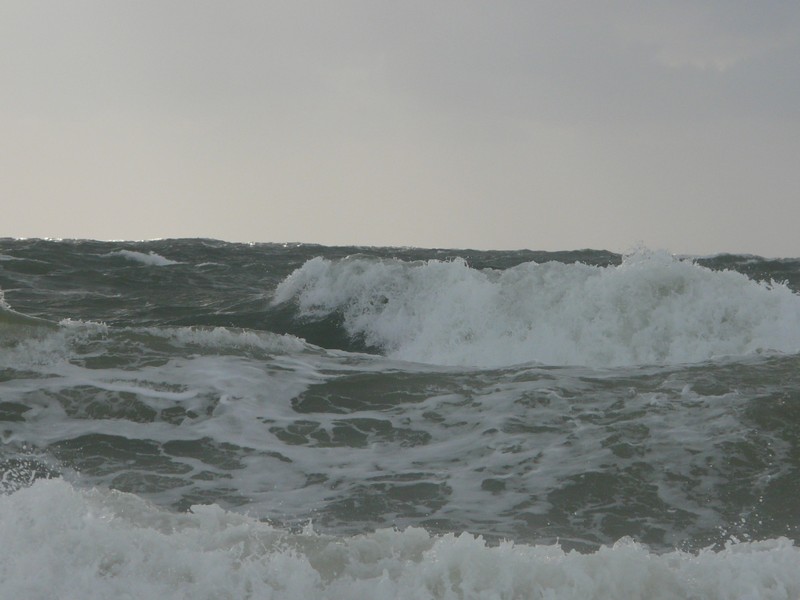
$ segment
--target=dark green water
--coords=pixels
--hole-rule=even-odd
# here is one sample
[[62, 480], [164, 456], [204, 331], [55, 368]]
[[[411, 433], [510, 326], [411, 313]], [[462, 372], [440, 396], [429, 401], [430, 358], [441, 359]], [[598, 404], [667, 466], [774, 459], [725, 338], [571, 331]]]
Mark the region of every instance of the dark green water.
[[725, 255], [688, 261], [645, 251], [629, 257], [598, 251], [548, 253], [231, 244], [209, 240], [169, 240], [145, 243], [80, 241], [0, 240], [0, 434], [0, 486], [11, 493], [39, 477], [61, 476], [80, 488], [96, 486], [131, 492], [173, 512], [211, 503], [291, 528], [313, 521], [317, 530], [349, 536], [386, 527], [422, 526], [432, 533], [469, 532], [526, 543], [554, 543], [588, 552], [627, 535], [659, 552], [721, 545], [730, 540], [799, 539], [800, 513], [800, 261]]

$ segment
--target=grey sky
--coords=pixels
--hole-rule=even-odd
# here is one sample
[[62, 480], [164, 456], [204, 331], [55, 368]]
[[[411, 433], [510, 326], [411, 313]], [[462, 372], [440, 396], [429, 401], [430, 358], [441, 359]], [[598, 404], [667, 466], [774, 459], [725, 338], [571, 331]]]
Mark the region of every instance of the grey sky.
[[116, 239], [205, 236], [238, 241], [300, 241], [347, 244], [563, 249], [589, 247], [625, 251], [638, 243], [686, 254], [731, 251], [800, 256], [800, 2], [605, 2], [341, 1], [337, 2], [0, 0], [0, 200], [3, 206], [0, 235]]

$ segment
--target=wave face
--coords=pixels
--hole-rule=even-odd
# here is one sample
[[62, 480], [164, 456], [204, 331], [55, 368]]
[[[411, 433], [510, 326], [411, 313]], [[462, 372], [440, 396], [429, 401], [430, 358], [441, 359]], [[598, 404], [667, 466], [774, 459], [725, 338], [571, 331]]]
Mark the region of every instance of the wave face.
[[625, 257], [595, 250], [559, 253], [230, 244], [211, 240], [166, 240], [144, 243], [0, 240], [0, 598], [647, 598], [797, 598], [800, 593], [800, 354], [797, 349], [800, 260], [727, 255], [686, 259], [644, 251]]
[[699, 362], [726, 355], [743, 355], [764, 350], [795, 352], [800, 348], [800, 299], [785, 284], [759, 283], [736, 271], [717, 271], [662, 253], [642, 252], [625, 258], [621, 265], [601, 267], [557, 262], [525, 263], [502, 271], [473, 269], [464, 260], [412, 262], [355, 258], [334, 262], [318, 256], [305, 264], [277, 287], [274, 303], [296, 302], [302, 317], [312, 320], [340, 314], [347, 333], [397, 359], [434, 364], [491, 367], [530, 362], [558, 365], [610, 366]]

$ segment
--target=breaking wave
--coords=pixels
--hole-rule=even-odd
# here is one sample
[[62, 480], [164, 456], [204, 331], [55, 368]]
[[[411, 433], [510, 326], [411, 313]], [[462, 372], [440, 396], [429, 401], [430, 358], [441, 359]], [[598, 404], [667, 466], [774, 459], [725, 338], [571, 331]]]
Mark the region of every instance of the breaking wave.
[[149, 266], [166, 266], [180, 264], [180, 262], [168, 259], [152, 251], [148, 253], [144, 253], [130, 250], [119, 250], [108, 254], [108, 256], [119, 256], [133, 262], [137, 262]]
[[301, 320], [319, 320], [338, 314], [348, 335], [396, 359], [444, 365], [494, 367], [530, 362], [558, 365], [611, 366], [700, 362], [718, 357], [765, 351], [793, 353], [800, 350], [800, 297], [783, 283], [755, 281], [736, 271], [716, 271], [665, 253], [643, 251], [625, 258], [620, 266], [528, 262], [506, 270], [474, 270], [464, 260], [407, 262], [395, 259], [375, 259], [356, 256], [337, 261], [319, 257], [309, 260], [278, 285], [272, 305], [294, 302]]
[[652, 554], [647, 547], [627, 539], [589, 554], [563, 551], [558, 545], [529, 545], [504, 542], [492, 547], [473, 534], [432, 535], [420, 528], [386, 529], [350, 537], [318, 535], [310, 528], [293, 533], [211, 505], [197, 505], [184, 514], [164, 512], [134, 495], [96, 489], [80, 491], [61, 479], [43, 479], [9, 495], [0, 496], [0, 575], [3, 581], [3, 598], [50, 598], [56, 589], [62, 598], [248, 598], [411, 599], [518, 598], [601, 599], [758, 598], [762, 600], [796, 598], [800, 593], [799, 550], [786, 538], [750, 543], [729, 543], [722, 551], [703, 550], [696, 554], [675, 551], [662, 555]]

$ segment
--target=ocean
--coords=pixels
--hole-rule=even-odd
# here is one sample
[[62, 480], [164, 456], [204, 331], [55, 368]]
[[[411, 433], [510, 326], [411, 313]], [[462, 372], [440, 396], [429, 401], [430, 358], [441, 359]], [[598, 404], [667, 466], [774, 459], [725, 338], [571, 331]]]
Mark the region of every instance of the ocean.
[[541, 252], [321, 246], [306, 244], [237, 244], [205, 239], [116, 242], [0, 238], [0, 598], [373, 599], [799, 599], [800, 583], [800, 260], [730, 254], [688, 258], [642, 248], [625, 255], [602, 251]]

